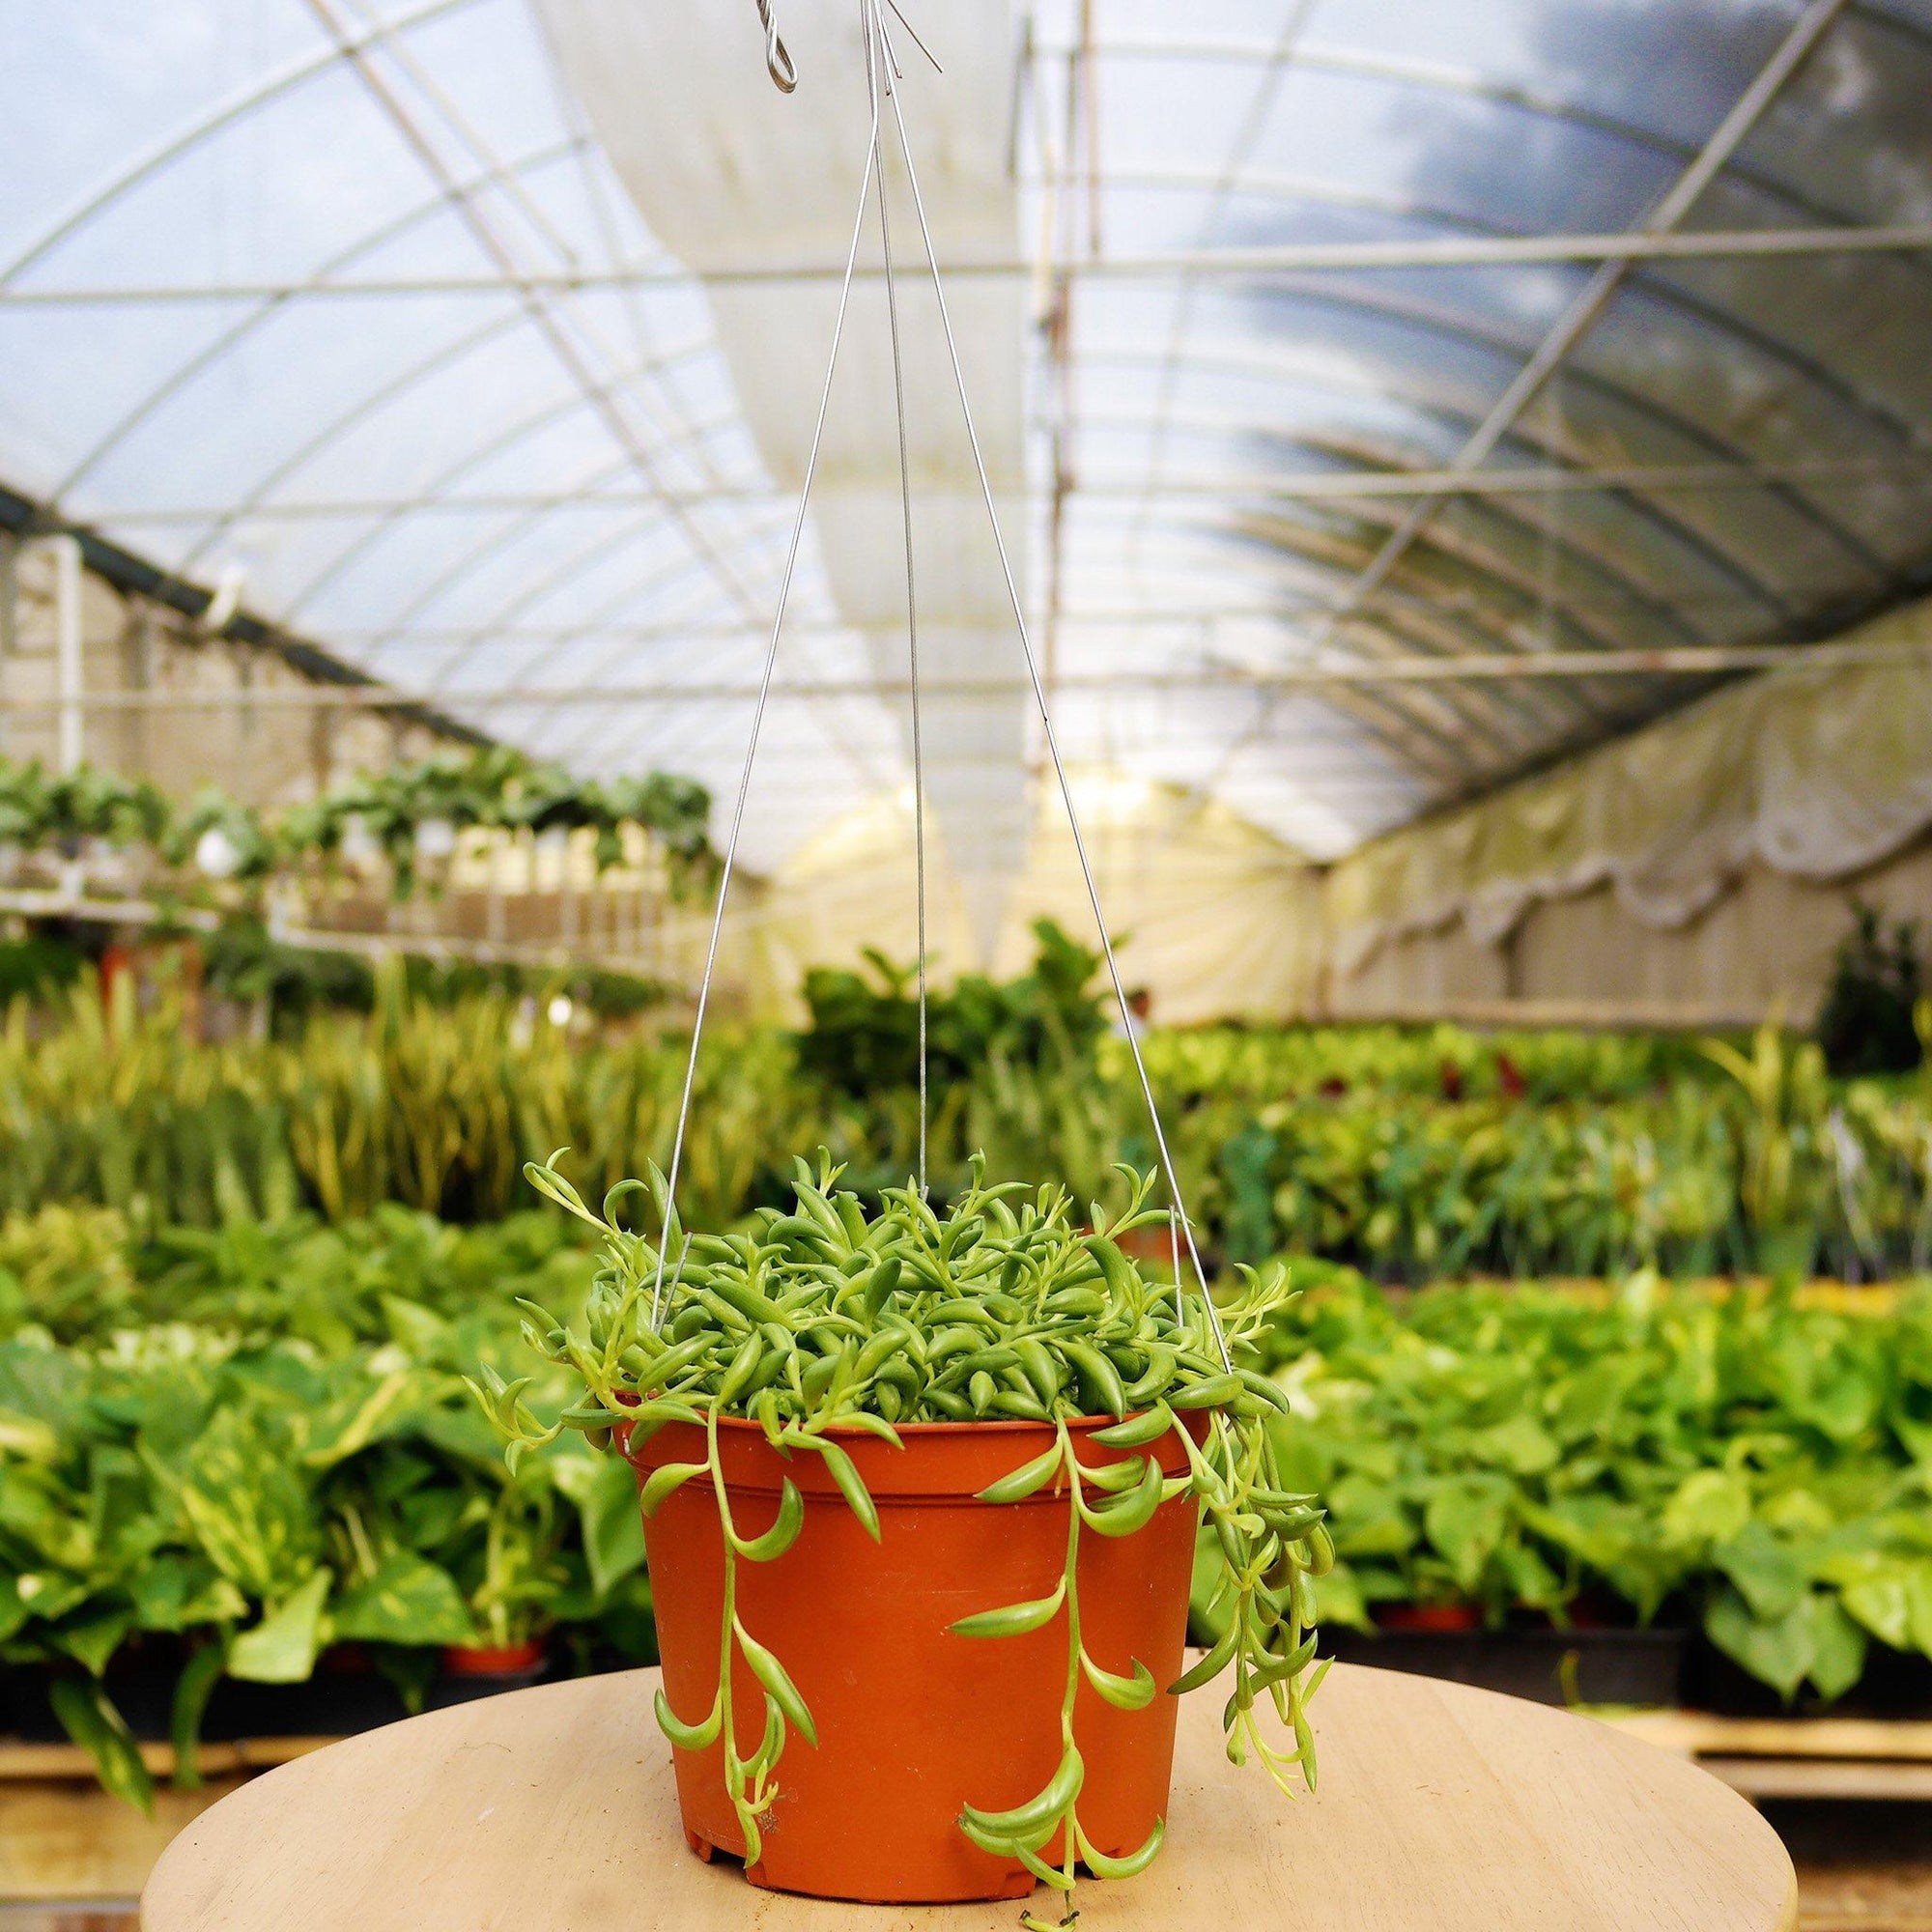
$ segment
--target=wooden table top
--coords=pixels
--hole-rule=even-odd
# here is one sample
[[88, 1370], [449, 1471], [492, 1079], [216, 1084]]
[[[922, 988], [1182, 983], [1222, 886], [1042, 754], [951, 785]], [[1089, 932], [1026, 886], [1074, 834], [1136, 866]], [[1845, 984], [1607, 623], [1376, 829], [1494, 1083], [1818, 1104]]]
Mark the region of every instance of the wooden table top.
[[[1080, 1887], [1080, 1932], [1186, 1932], [1190, 1926], [1298, 1932], [1792, 1932], [1797, 1923], [1794, 1868], [1774, 1832], [1744, 1800], [1688, 1762], [1587, 1719], [1460, 1685], [1338, 1664], [1315, 1699], [1320, 1793], [1289, 1801], [1258, 1771], [1226, 1763], [1212, 1690], [1183, 1702], [1166, 1848], [1140, 1879]], [[639, 1671], [545, 1686], [475, 1701], [369, 1732], [263, 1775], [195, 1820], [161, 1857], [141, 1901], [143, 1932], [1011, 1932], [1020, 1909], [1011, 1901], [919, 1908], [815, 1901], [755, 1890], [733, 1865], [704, 1865], [684, 1845], [668, 1747], [650, 1715], [656, 1672]], [[1059, 1916], [1043, 1887], [1034, 1902]]]

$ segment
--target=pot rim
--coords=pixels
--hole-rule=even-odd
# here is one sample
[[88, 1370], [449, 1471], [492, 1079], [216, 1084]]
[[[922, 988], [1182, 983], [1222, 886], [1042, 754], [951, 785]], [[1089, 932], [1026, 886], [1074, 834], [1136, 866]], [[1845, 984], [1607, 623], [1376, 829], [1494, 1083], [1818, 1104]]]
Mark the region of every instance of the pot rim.
[[[1056, 1422], [1004, 1417], [966, 1420], [896, 1422], [890, 1425], [898, 1435], [929, 1439], [949, 1435], [1016, 1434], [1054, 1430]], [[1117, 1426], [1140, 1419], [1151, 1411], [1145, 1408], [1130, 1408], [1120, 1418], [1108, 1413], [1063, 1418], [1069, 1430], [1089, 1431]], [[738, 1415], [722, 1415], [717, 1419], [721, 1431], [749, 1432], [763, 1437], [764, 1425], [755, 1418]], [[890, 1445], [873, 1430], [855, 1424], [835, 1424], [815, 1433], [838, 1436], [856, 1436]], [[1222, 1411], [1216, 1406], [1174, 1411], [1178, 1420], [1198, 1415], [1206, 1420]], [[639, 1406], [643, 1399], [633, 1392], [618, 1391], [615, 1399], [629, 1406]]]
[[[1011, 1472], [1040, 1445], [1054, 1440], [1055, 1424], [1006, 1418], [995, 1421], [911, 1423], [897, 1426], [901, 1439], [897, 1446], [870, 1431], [845, 1424], [821, 1432], [853, 1459], [877, 1501], [974, 1499], [980, 1490]], [[755, 1418], [719, 1417], [719, 1443], [727, 1488], [777, 1495], [787, 1479], [808, 1497], [838, 1495], [836, 1482], [818, 1455], [776, 1449]], [[1185, 1454], [1168, 1434], [1140, 1448], [1118, 1448], [1093, 1441], [1095, 1434], [1117, 1424], [1111, 1415], [1066, 1418], [1068, 1432], [1081, 1446], [1080, 1461], [1125, 1461], [1151, 1451], [1168, 1475], [1179, 1475], [1188, 1466]], [[677, 1458], [681, 1446], [691, 1455], [704, 1435], [704, 1423], [668, 1422], [662, 1425], [634, 1452], [628, 1428], [620, 1425], [619, 1452], [640, 1471]], [[1182, 1410], [1177, 1414], [1197, 1443], [1206, 1439], [1213, 1410]], [[1057, 1484], [1010, 1506], [1018, 1507], [1061, 1493]]]
[[[980, 1419], [895, 1423], [891, 1425], [899, 1435], [931, 1439], [951, 1435], [1020, 1434], [1054, 1431], [1057, 1423], [1020, 1418]], [[1091, 1431], [1133, 1421], [1150, 1412], [1144, 1409], [1129, 1409], [1122, 1418], [1108, 1414], [1064, 1418], [1069, 1431]], [[866, 1437], [889, 1449], [892, 1445], [871, 1430], [859, 1425], [837, 1424], [816, 1432], [827, 1435]], [[718, 1419], [721, 1430], [750, 1431], [763, 1437], [763, 1426], [756, 1418], [721, 1415]], [[1212, 1415], [1212, 1410], [1177, 1412], [1178, 1417], [1196, 1412]]]

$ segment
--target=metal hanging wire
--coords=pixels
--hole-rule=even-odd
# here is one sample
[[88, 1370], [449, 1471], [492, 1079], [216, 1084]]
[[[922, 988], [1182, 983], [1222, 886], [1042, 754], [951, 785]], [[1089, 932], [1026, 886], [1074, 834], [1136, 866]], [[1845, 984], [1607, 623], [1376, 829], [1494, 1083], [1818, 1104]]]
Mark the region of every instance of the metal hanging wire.
[[755, 0], [766, 42], [766, 62], [769, 74], [781, 93], [790, 95], [797, 86], [798, 76], [795, 65], [779, 32], [775, 7], [770, 0]]
[[886, 300], [892, 355], [905, 559], [916, 870], [919, 1119], [917, 1179], [922, 1200], [928, 1193], [928, 991], [927, 880], [924, 808], [925, 792], [910, 469], [902, 361], [886, 172], [877, 146], [880, 90], [890, 93], [897, 72], [887, 65], [887, 48], [878, 26], [876, 5], [864, 5], [867, 86], [874, 130], [872, 161], [876, 177]]
[[[862, 0], [870, 125], [852, 238], [841, 281], [837, 322], [726, 845], [699, 990], [668, 1175], [653, 1309], [662, 1312], [664, 1270], [705, 1015], [751, 780], [819, 455], [868, 199], [877, 174], [895, 378], [908, 590], [909, 651], [912, 657], [916, 838], [918, 844], [921, 1089], [920, 1184], [925, 1188], [926, 937], [924, 913], [923, 775], [919, 705], [914, 566], [903, 377], [881, 143], [882, 100], [889, 101], [975, 469], [1052, 766], [1171, 1200], [1170, 1226], [1183, 1239], [1216, 1348], [1230, 1370], [1233, 1361], [1211, 1294], [1138, 1037], [1135, 1020], [1109, 930], [1009, 553], [974, 417], [899, 97], [885, 76], [899, 73], [880, 0]], [[769, 0], [758, 0], [770, 45], [778, 44]], [[1181, 1300], [1177, 1251], [1177, 1314]], [[932, 58], [907, 24], [908, 35]]]
[[[1217, 1349], [1230, 1370], [1232, 1359], [1208, 1285], [1138, 1038], [1135, 1021], [1109, 931], [1065, 766], [1053, 726], [1047, 696], [1017, 584], [999, 522], [993, 491], [981, 450], [898, 94], [888, 90], [897, 140], [927, 265], [969, 443], [1050, 760], [1068, 821], [1070, 834], [1099, 937], [1103, 956], [1153, 1134], [1161, 1167]], [[866, 0], [890, 60], [891, 43], [877, 0]]]
[[[798, 504], [791, 530], [771, 635], [764, 661], [724, 858], [699, 987], [668, 1172], [664, 1211], [666, 1237], [661, 1243], [654, 1292], [654, 1308], [661, 1308], [665, 1262], [710, 992], [754, 761], [769, 700], [779, 647], [823, 440], [832, 385], [843, 334], [878, 148], [880, 114], [875, 99], [864, 170], [841, 283], [836, 322]], [[761, 13], [770, 24], [769, 11], [761, 4]]]

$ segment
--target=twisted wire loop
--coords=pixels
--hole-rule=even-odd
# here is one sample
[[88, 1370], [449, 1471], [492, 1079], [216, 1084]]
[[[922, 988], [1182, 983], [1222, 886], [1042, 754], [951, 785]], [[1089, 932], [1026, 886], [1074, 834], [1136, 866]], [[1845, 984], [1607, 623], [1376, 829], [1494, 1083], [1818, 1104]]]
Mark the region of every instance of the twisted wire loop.
[[773, 0], [756, 0], [758, 14], [765, 33], [767, 69], [771, 78], [781, 92], [789, 95], [796, 89], [798, 78], [795, 65], [779, 32]]

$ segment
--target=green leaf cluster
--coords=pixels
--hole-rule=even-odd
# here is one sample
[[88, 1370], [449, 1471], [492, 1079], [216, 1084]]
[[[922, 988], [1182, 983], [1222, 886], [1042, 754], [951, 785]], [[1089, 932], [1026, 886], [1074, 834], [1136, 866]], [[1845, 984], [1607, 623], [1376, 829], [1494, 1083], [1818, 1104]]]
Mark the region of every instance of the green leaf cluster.
[[582, 1276], [582, 1251], [538, 1216], [488, 1233], [461, 1233], [393, 1210], [373, 1225], [326, 1230], [309, 1221], [133, 1236], [111, 1215], [54, 1209], [0, 1231], [0, 1664], [47, 1675], [54, 1712], [115, 1791], [145, 1804], [149, 1777], [114, 1704], [118, 1666], [138, 1654], [149, 1666], [173, 1660], [179, 1776], [191, 1782], [199, 1719], [222, 1676], [280, 1685], [307, 1679], [329, 1643], [362, 1644], [410, 1699], [420, 1698], [444, 1644], [517, 1642], [559, 1624], [645, 1660], [654, 1655], [634, 1484], [624, 1468], [572, 1439], [510, 1471], [463, 1382], [476, 1365], [540, 1371], [533, 1400], [554, 1410], [565, 1399], [562, 1379], [526, 1356], [496, 1299], [506, 1281], [547, 1293]]
[[1613, 1293], [1516, 1286], [1435, 1287], [1400, 1301], [1363, 1283], [1331, 1282], [1281, 1315], [1264, 1349], [1294, 1412], [1273, 1425], [1280, 1462], [1293, 1483], [1322, 1494], [1339, 1559], [1319, 1589], [1324, 1619], [1366, 1627], [1378, 1602], [1478, 1604], [1492, 1623], [1528, 1607], [1564, 1622], [1580, 1595], [1620, 1601], [1636, 1619], [1684, 1618], [1781, 1696], [1837, 1697], [1861, 1678], [1872, 1640], [1932, 1656], [1932, 1294], [1920, 1291], [1861, 1302], [1759, 1287], [1712, 1292], [1637, 1276]]
[[[1003, 982], [970, 974], [929, 991], [926, 1014], [926, 1062], [930, 1085], [949, 1085], [969, 1079], [991, 1062], [1083, 1071], [1106, 1027], [1111, 996], [1094, 988], [1102, 955], [1072, 941], [1051, 919], [1034, 923], [1037, 952], [1031, 972]], [[863, 953], [871, 975], [821, 966], [807, 971], [802, 988], [810, 1022], [796, 1040], [800, 1068], [838, 1091], [862, 1096], [918, 1086], [920, 1019], [914, 966], [896, 966], [874, 948]]]
[[714, 875], [715, 860], [708, 841], [709, 794], [697, 781], [660, 773], [604, 780], [578, 777], [506, 748], [490, 746], [467, 754], [442, 753], [348, 779], [314, 801], [273, 812], [259, 811], [212, 786], [180, 804], [147, 781], [130, 782], [88, 764], [66, 776], [47, 772], [39, 761], [0, 760], [0, 844], [70, 859], [81, 856], [86, 841], [109, 848], [144, 851], [162, 867], [190, 868], [199, 840], [219, 831], [233, 855], [229, 877], [244, 885], [340, 856], [351, 826], [358, 826], [386, 858], [396, 897], [409, 897], [419, 885], [422, 831], [429, 824], [519, 834], [591, 832], [595, 863], [601, 871], [624, 863], [627, 828], [649, 835], [669, 862], [674, 886], [698, 886]]

